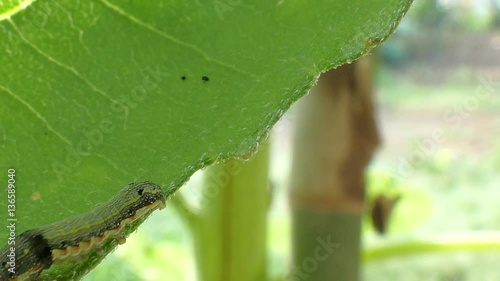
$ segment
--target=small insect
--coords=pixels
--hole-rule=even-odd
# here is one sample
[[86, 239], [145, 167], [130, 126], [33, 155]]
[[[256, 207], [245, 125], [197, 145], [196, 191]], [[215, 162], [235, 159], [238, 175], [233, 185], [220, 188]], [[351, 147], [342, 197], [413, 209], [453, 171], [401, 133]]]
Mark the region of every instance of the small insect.
[[372, 224], [379, 234], [383, 234], [386, 232], [390, 217], [390, 216], [395, 205], [400, 199], [399, 195], [391, 198], [385, 195], [381, 194], [374, 199], [373, 204], [371, 210], [371, 216]]
[[98, 251], [103, 244], [111, 239], [115, 239], [120, 244], [125, 242], [126, 234], [122, 230], [128, 225], [140, 218], [144, 218], [157, 209], [163, 209], [166, 203], [166, 199], [160, 187], [151, 182], [139, 182], [130, 184], [107, 202], [98, 206], [90, 212], [63, 220], [52, 224], [24, 232], [16, 238], [16, 258], [15, 263], [16, 267], [12, 271], [8, 256], [3, 254], [9, 252], [11, 246], [7, 245], [0, 251], [1, 257], [0, 280], [9, 280], [16, 281], [37, 279], [42, 271], [49, 268], [54, 264], [60, 263], [68, 260], [73, 261], [81, 258], [92, 250]]
[[181, 80], [186, 80], [187, 78], [184, 74], [182, 77], [181, 75]]
[[209, 81], [209, 77], [207, 76], [202, 76], [202, 81], [204, 82], [208, 82]]

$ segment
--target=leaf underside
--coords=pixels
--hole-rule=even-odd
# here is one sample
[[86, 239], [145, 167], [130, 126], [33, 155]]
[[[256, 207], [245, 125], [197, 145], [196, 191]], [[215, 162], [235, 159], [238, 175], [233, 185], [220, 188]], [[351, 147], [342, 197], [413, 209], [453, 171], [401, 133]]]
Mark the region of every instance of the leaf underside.
[[[212, 163], [232, 158], [248, 158], [257, 148], [259, 142], [290, 105], [306, 93], [320, 73], [360, 57], [390, 36], [412, 0], [332, 1], [279, 0], [231, 1], [121, 1], [103, 0], [81, 1], [46, 1], [38, 0], [23, 8], [32, 1], [11, 1], [0, 6], [0, 182], [7, 183], [7, 168], [16, 169], [16, 213], [18, 233], [84, 212], [107, 200], [129, 182], [147, 180], [159, 183], [168, 195], [179, 188], [195, 171]], [[6, 200], [1, 200], [0, 210], [6, 210]], [[1, 232], [0, 239], [6, 241], [8, 233]], [[1, 219], [7, 219], [7, 212], [1, 211]]]

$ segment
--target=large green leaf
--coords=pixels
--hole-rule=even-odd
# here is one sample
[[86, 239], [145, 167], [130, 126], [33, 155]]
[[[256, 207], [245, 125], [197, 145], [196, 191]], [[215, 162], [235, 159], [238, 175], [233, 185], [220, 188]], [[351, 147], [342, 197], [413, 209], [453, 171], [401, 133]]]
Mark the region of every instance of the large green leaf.
[[[193, 172], [213, 162], [235, 157], [248, 157], [286, 109], [307, 91], [321, 72], [357, 58], [388, 37], [410, 5], [411, 0], [331, 1], [282, 0], [278, 1], [260, 0], [182, 1], [178, 0], [146, 1], [135, 0], [53, 1], [37, 0], [25, 9], [15, 7], [28, 4], [32, 1], [8, 1], [0, 6], [0, 87], [0, 181], [6, 187], [8, 167], [16, 169], [17, 233], [93, 209], [97, 203], [104, 202], [131, 181], [150, 180], [162, 185], [167, 194], [180, 187]], [[2, 198], [0, 206], [2, 220], [7, 219], [6, 200]], [[4, 242], [8, 233], [1, 231], [0, 238]]]

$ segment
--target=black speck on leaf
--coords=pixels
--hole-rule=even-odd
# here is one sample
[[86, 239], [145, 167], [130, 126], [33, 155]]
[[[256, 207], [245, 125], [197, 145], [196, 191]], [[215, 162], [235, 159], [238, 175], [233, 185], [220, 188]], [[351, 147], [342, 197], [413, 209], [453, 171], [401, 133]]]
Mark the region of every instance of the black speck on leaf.
[[202, 76], [202, 81], [207, 82], [209, 81], [209, 77], [207, 76]]

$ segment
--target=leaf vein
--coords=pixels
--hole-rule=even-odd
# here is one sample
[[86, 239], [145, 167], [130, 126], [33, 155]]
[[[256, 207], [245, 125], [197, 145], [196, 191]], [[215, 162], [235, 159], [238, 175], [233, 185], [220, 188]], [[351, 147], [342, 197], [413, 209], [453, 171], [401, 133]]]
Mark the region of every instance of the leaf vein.
[[9, 95], [27, 108], [46, 126], [49, 131], [53, 133], [58, 137], [65, 143], [71, 146], [72, 144], [70, 140], [69, 142], [69, 139], [65, 137], [51, 126], [44, 116], [37, 111], [32, 105], [13, 92], [9, 89], [1, 85], [0, 86], [0, 90], [1, 90]]
[[112, 4], [106, 0], [97, 0], [105, 6], [111, 10], [123, 16], [132, 22], [174, 43], [189, 49], [197, 53], [203, 57], [206, 61], [212, 62], [221, 66], [251, 77], [258, 80], [257, 76], [251, 73], [246, 72], [234, 66], [213, 58], [203, 51], [194, 45], [188, 43], [178, 39], [173, 36], [158, 29], [152, 25], [142, 21], [117, 6]]
[[97, 93], [107, 99], [113, 103], [120, 103], [115, 100], [97, 87], [88, 80], [82, 75], [74, 68], [63, 63], [52, 57], [43, 51], [24, 36], [15, 23], [11, 20], [8, 20], [23, 42], [24, 42], [40, 55], [49, 61], [71, 73], [86, 84], [93, 91]]
[[119, 168], [117, 164], [115, 163], [110, 159], [104, 155], [100, 154], [95, 154], [95, 156], [103, 160], [109, 164], [112, 167], [118, 171], [122, 174], [127, 175], [127, 174], [123, 172], [123, 170]]

